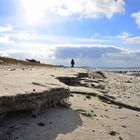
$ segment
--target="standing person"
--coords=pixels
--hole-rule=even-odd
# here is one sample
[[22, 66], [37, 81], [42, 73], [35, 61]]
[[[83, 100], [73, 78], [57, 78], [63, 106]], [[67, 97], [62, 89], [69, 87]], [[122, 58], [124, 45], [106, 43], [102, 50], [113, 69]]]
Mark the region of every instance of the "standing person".
[[74, 67], [75, 63], [73, 58], [71, 61], [71, 67]]

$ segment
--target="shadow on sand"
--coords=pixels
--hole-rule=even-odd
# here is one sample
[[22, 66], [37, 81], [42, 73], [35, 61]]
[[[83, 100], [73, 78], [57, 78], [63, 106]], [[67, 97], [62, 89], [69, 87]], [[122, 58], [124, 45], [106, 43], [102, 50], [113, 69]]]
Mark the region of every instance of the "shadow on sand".
[[43, 113], [36, 118], [32, 118], [30, 113], [25, 111], [19, 112], [13, 112], [8, 114], [5, 119], [1, 122], [0, 129], [0, 134], [1, 140], [55, 140], [58, 135], [60, 134], [64, 135], [75, 130], [77, 127], [82, 126], [82, 121], [78, 113], [72, 109], [71, 108], [57, 107], [55, 108], [49, 108]]

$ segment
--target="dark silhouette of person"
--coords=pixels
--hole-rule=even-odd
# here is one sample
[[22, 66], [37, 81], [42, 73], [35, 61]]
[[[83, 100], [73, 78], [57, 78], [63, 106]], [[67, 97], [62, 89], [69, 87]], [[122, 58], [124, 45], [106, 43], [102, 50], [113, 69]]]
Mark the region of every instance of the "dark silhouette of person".
[[74, 67], [75, 63], [73, 58], [71, 61], [71, 67]]

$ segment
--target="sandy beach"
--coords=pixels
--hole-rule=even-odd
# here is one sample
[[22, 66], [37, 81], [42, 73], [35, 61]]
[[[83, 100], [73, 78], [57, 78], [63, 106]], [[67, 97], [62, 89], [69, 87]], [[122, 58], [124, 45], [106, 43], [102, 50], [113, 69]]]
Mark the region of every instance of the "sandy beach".
[[0, 0], [0, 140], [140, 140], [140, 0]]
[[90, 70], [78, 68], [41, 67], [29, 66], [24, 66], [14, 65], [10, 66], [0, 65], [0, 89], [1, 91], [0, 96], [13, 96], [17, 93], [20, 94], [24, 94], [25, 91], [29, 93], [33, 91], [38, 92], [50, 88], [58, 87], [62, 87], [69, 88], [71, 94], [68, 102], [71, 106], [69, 107], [61, 105], [61, 106], [56, 105], [55, 107], [48, 107], [35, 118], [34, 118], [29, 110], [17, 110], [7, 113], [5, 117], [0, 121], [0, 140], [139, 140], [140, 138], [140, 80], [135, 77], [119, 74], [108, 72], [98, 72], [94, 70]]

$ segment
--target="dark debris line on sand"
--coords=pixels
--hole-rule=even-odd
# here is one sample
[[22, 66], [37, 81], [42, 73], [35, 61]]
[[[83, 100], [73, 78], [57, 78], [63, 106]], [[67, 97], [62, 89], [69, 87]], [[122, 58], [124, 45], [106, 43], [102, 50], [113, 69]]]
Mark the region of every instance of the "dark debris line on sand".
[[72, 94], [79, 94], [84, 95], [88, 95], [92, 96], [97, 97], [102, 101], [109, 104], [113, 104], [119, 106], [120, 107], [124, 107], [124, 108], [136, 111], [140, 112], [140, 108], [138, 107], [132, 106], [124, 103], [118, 102], [120, 101], [116, 101], [112, 99], [111, 99], [108, 97], [104, 95], [99, 95], [96, 93], [88, 93], [75, 91], [71, 91]]
[[[89, 73], [77, 73], [79, 74], [75, 76], [77, 77], [57, 77], [58, 80], [63, 83], [69, 86], [73, 86], [90, 87], [85, 84], [81, 83], [81, 78], [86, 78], [84, 77], [88, 78], [89, 78], [89, 77], [93, 79], [98, 78], [96, 79], [100, 78], [104, 79], [107, 78], [103, 72], [99, 71], [93, 72], [92, 71]], [[77, 94], [86, 95], [86, 98], [89, 99], [90, 99], [90, 96], [95, 96], [97, 97], [102, 101], [109, 104], [113, 104], [119, 106], [120, 108], [123, 107], [127, 109], [128, 109], [140, 112], [140, 108], [135, 106], [130, 105], [117, 101], [115, 101], [116, 98], [112, 96], [106, 95], [100, 95], [96, 93], [92, 92], [93, 93], [88, 93], [80, 91], [71, 91], [71, 94]], [[98, 88], [102, 89], [102, 86], [104, 87], [103, 85], [99, 84], [101, 85], [98, 85]], [[86, 81], [88, 79], [84, 80]]]

